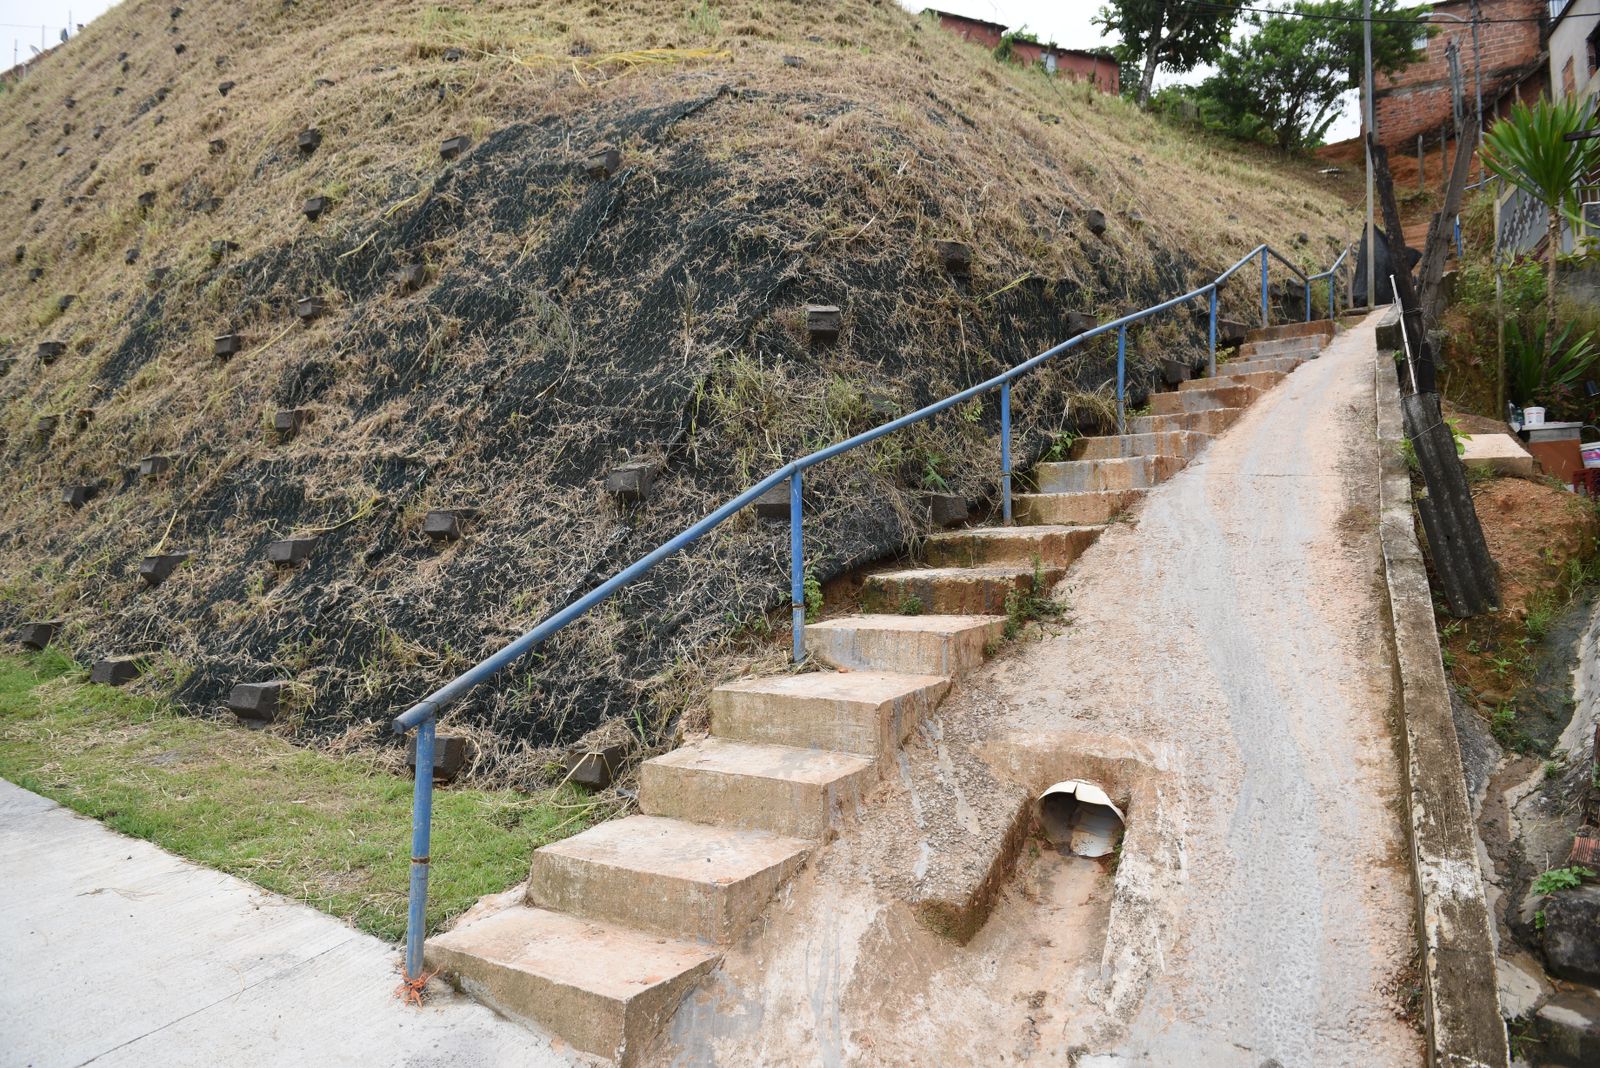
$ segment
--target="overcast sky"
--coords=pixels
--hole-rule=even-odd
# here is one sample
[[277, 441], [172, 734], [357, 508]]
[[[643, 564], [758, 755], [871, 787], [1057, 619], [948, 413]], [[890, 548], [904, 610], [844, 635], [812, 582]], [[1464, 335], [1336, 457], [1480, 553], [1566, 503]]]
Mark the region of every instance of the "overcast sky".
[[[936, 0], [941, 9], [1003, 24], [1013, 29], [1025, 27], [1043, 39], [1068, 48], [1088, 48], [1116, 42], [1103, 37], [1091, 20], [1101, 4], [1094, 0]], [[30, 55], [28, 45], [38, 45], [42, 23], [47, 42], [58, 42], [61, 29], [69, 25], [86, 23], [114, 5], [117, 0], [0, 0], [0, 42], [11, 45], [20, 58]], [[1329, 140], [1339, 140], [1357, 133], [1356, 106], [1352, 100], [1328, 134]], [[927, 3], [901, 1], [910, 10], [921, 10]], [[0, 56], [0, 68], [10, 65], [11, 55]], [[1196, 80], [1206, 72], [1200, 71], [1181, 80]]]

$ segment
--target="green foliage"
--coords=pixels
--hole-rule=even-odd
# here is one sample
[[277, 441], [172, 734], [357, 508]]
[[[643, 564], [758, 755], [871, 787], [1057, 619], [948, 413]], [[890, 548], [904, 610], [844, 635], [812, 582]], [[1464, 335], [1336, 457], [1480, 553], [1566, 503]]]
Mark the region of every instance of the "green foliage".
[[1211, 7], [1172, 3], [1167, 0], [1110, 0], [1092, 20], [1107, 33], [1121, 39], [1114, 55], [1123, 63], [1140, 65], [1139, 79], [1123, 78], [1124, 87], [1142, 107], [1150, 101], [1150, 88], [1156, 69], [1182, 73], [1216, 59], [1230, 39], [1237, 17], [1237, 11], [1222, 5]]
[[824, 604], [822, 585], [812, 570], [808, 567], [805, 571], [802, 582], [805, 608], [805, 619], [807, 623], [816, 622], [820, 617]]
[[1600, 353], [1593, 334], [1577, 335], [1576, 324], [1568, 323], [1557, 328], [1553, 339], [1547, 336], [1549, 325], [1544, 319], [1527, 326], [1522, 319], [1508, 316], [1505, 330], [1507, 390], [1509, 398], [1521, 405], [1538, 404], [1554, 410], [1566, 410], [1576, 401], [1581, 382], [1592, 375]]
[[[1195, 97], [1203, 121], [1241, 138], [1266, 141], [1285, 149], [1318, 146], [1340, 111], [1343, 94], [1360, 84], [1362, 54], [1361, 0], [1300, 0], [1284, 13], [1254, 13], [1247, 19], [1254, 30], [1218, 57], [1218, 71], [1200, 86]], [[1396, 0], [1380, 0], [1373, 4], [1374, 23], [1372, 44], [1374, 69], [1380, 74], [1397, 72], [1416, 59], [1415, 39], [1428, 32], [1424, 8], [1401, 8]]]
[[913, 594], [905, 597], [899, 605], [899, 614], [910, 616], [919, 616], [925, 612], [924, 605], [920, 598]]
[[1543, 872], [1533, 880], [1532, 889], [1535, 894], [1542, 896], [1562, 890], [1575, 888], [1581, 885], [1585, 879], [1596, 878], [1597, 873], [1585, 867], [1575, 866], [1553, 869]]
[[701, 0], [698, 6], [690, 8], [686, 14], [686, 22], [690, 30], [707, 37], [714, 37], [720, 34], [721, 28], [720, 17], [715, 8], [711, 6], [707, 0]]
[[1562, 213], [1579, 226], [1579, 184], [1583, 177], [1600, 167], [1600, 140], [1566, 141], [1566, 135], [1582, 130], [1586, 125], [1583, 99], [1573, 95], [1559, 103], [1542, 97], [1531, 106], [1525, 102], [1516, 102], [1510, 115], [1493, 124], [1483, 137], [1482, 162], [1488, 171], [1540, 200], [1554, 212]]
[[1002, 631], [1007, 640], [1017, 637], [1028, 622], [1039, 620], [1058, 620], [1065, 614], [1065, 606], [1054, 600], [1047, 589], [1041, 562], [1035, 557], [1033, 568], [1032, 582], [1027, 592], [1014, 589], [1007, 593], [1005, 605], [1006, 622]]

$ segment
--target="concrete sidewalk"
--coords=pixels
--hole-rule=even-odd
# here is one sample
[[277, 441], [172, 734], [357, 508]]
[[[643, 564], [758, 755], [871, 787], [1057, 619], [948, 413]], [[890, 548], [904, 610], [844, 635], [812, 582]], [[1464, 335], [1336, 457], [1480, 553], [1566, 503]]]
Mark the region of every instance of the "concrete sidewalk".
[[396, 948], [325, 915], [233, 878], [181, 860], [143, 841], [127, 838], [0, 779], [0, 954], [8, 981], [0, 987], [0, 1065], [42, 1068], [83, 1065], [235, 1066], [282, 1065], [530, 1066], [570, 1064], [547, 1040], [434, 982], [426, 1008], [406, 1007], [392, 995], [398, 980]]

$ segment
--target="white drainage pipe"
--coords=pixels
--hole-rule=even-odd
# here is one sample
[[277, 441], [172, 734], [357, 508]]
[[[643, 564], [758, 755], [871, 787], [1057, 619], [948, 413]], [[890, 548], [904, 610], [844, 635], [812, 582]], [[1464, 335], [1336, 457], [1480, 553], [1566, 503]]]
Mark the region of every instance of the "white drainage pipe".
[[1066, 780], [1047, 788], [1036, 801], [1035, 812], [1044, 835], [1051, 844], [1065, 852], [1089, 858], [1103, 857], [1114, 851], [1124, 826], [1124, 815], [1101, 787], [1083, 780]]

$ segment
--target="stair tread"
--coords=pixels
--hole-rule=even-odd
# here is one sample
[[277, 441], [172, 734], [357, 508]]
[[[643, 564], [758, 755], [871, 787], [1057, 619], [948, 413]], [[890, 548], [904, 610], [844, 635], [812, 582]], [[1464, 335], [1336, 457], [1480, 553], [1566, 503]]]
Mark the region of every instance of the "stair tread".
[[977, 527], [934, 534], [928, 538], [928, 542], [953, 541], [976, 538], [983, 539], [1007, 539], [1029, 534], [1041, 538], [1056, 534], [1068, 535], [1082, 531], [1096, 531], [1101, 528], [1086, 525], [1058, 524], [1042, 524], [1034, 526], [1013, 526]]
[[989, 566], [961, 567], [909, 568], [875, 573], [869, 577], [868, 581], [892, 581], [909, 578], [924, 580], [969, 578], [975, 581], [988, 580], [1009, 580], [1021, 575], [1032, 575], [1032, 568], [1020, 565], [987, 565]]
[[1005, 617], [989, 615], [949, 615], [859, 614], [806, 625], [806, 629], [894, 631], [946, 634], [956, 634], [973, 629], [984, 629], [998, 622], [1005, 623]]
[[944, 676], [875, 671], [825, 671], [742, 680], [717, 687], [718, 692], [744, 692], [879, 704], [932, 687], [946, 685], [950, 681]]
[[1148, 492], [1148, 488], [1124, 488], [1126, 489], [1079, 491], [1060, 493], [1042, 493], [1014, 494], [1014, 499], [1031, 498], [1066, 497], [1073, 498], [1108, 497], [1143, 494]]
[[831, 750], [806, 748], [708, 737], [682, 746], [647, 763], [695, 771], [704, 771], [777, 780], [792, 783], [824, 784], [865, 771], [875, 763], [865, 756]]
[[607, 867], [620, 868], [690, 882], [723, 885], [747, 879], [807, 853], [813, 847], [811, 842], [768, 832], [707, 825], [664, 817], [636, 815], [604, 822], [578, 834], [541, 848], [538, 852]]
[[619, 926], [525, 905], [517, 904], [429, 939], [429, 949], [476, 957], [492, 964], [532, 974], [606, 998], [625, 1000], [686, 973], [712, 965], [721, 955], [703, 944], [661, 937]]

